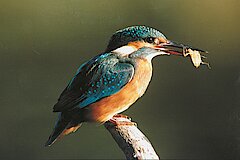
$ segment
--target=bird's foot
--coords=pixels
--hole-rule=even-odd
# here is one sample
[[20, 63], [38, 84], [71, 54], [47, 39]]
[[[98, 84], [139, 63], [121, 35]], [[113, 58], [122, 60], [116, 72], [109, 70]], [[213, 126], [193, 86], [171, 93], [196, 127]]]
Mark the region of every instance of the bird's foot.
[[112, 117], [114, 118], [123, 118], [127, 119], [131, 121], [131, 118], [126, 115], [121, 114], [117, 114]]
[[117, 121], [114, 119], [113, 119], [108, 120], [113, 124], [117, 126], [136, 126], [138, 125], [134, 122], [128, 121]]
[[136, 126], [138, 125], [134, 122], [131, 122], [131, 118], [125, 115], [119, 114], [118, 114], [114, 116], [108, 121], [117, 126]]

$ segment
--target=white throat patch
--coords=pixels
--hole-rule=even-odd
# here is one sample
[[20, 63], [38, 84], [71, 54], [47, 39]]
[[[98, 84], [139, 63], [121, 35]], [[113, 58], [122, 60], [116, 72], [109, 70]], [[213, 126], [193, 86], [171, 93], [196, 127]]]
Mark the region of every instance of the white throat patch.
[[151, 61], [155, 56], [162, 55], [171, 55], [165, 52], [160, 51], [156, 51], [155, 53], [150, 54], [147, 56], [146, 57], [146, 58], [150, 63]]
[[126, 46], [128, 45], [124, 46], [123, 46], [112, 51], [112, 52], [121, 54], [121, 55], [125, 56], [130, 54], [137, 50], [136, 48], [132, 46]]

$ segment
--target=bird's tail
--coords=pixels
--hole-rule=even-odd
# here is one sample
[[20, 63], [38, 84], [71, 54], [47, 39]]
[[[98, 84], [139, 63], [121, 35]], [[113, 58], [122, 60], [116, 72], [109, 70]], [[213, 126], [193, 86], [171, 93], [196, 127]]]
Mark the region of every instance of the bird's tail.
[[57, 121], [53, 130], [50, 136], [49, 137], [49, 138], [45, 144], [45, 146], [51, 146], [55, 141], [72, 132], [75, 132], [81, 125], [81, 123], [77, 122], [71, 119], [73, 118], [66, 116], [66, 114], [62, 113], [60, 113], [59, 116], [58, 121]]

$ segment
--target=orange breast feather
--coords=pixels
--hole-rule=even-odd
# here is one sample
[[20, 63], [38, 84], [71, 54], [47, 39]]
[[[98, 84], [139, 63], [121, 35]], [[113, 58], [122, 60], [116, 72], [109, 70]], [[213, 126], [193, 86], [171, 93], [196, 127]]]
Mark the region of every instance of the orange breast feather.
[[101, 123], [106, 121], [110, 119], [112, 116], [125, 110], [131, 105], [140, 97], [143, 95], [150, 81], [152, 73], [152, 65], [147, 60], [143, 59], [137, 59], [136, 62], [137, 66], [135, 69], [134, 75], [131, 81], [127, 84], [118, 92], [108, 97], [104, 98], [99, 101], [92, 104], [86, 107], [85, 117], [86, 121], [90, 121], [99, 122]]

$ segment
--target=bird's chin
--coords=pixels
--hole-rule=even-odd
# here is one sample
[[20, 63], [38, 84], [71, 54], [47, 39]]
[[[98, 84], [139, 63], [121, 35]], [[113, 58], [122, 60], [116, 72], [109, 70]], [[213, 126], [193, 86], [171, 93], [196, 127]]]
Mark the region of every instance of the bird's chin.
[[149, 61], [151, 61], [154, 57], [162, 55], [171, 55], [168, 53], [163, 51], [157, 50], [157, 51], [153, 53], [146, 56], [146, 59]]

